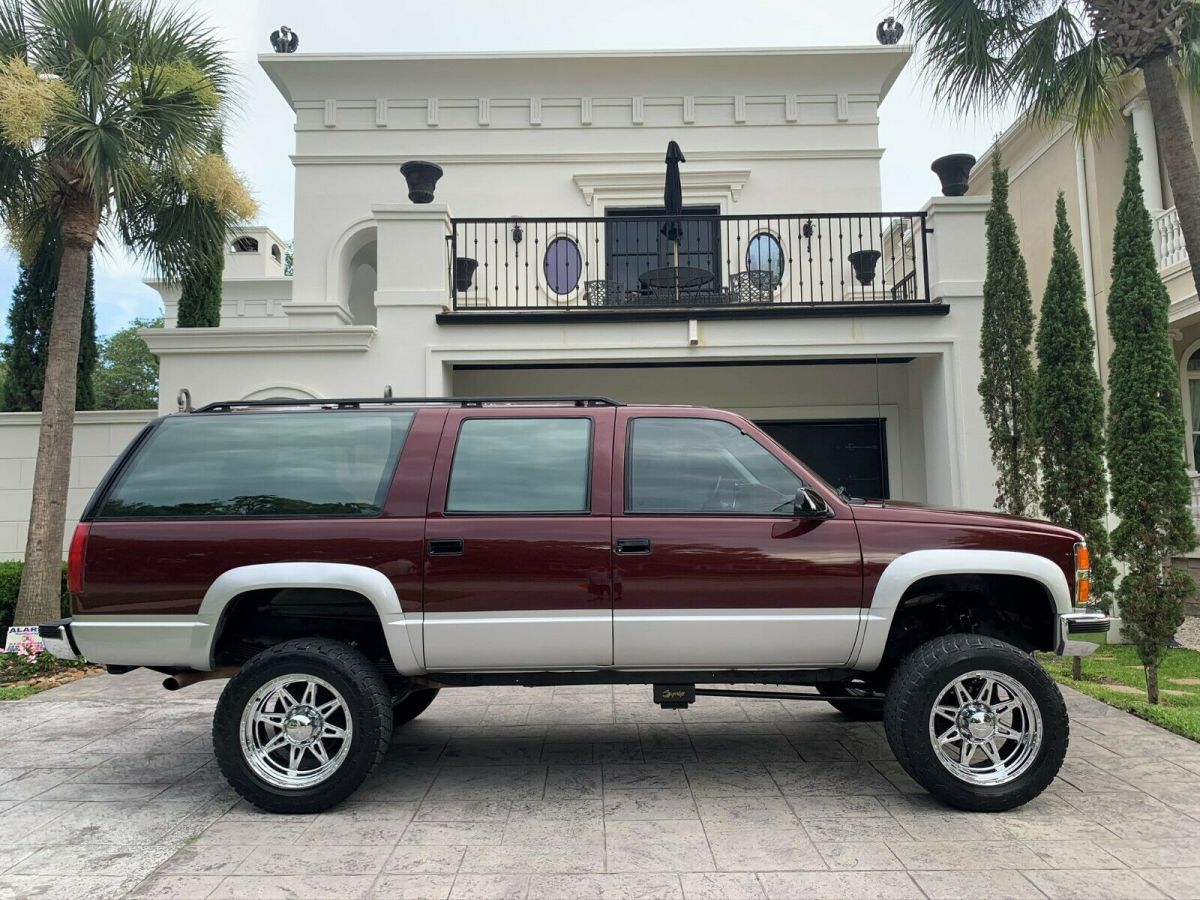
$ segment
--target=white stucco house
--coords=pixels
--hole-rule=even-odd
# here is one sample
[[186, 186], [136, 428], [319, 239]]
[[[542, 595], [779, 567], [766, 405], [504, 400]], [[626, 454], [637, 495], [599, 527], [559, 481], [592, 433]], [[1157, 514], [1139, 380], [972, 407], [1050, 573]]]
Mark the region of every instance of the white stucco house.
[[[229, 244], [220, 328], [173, 328], [176, 293], [162, 284], [167, 327], [143, 333], [161, 362], [161, 411], [173, 411], [184, 387], [196, 406], [219, 400], [286, 397], [441, 396], [602, 395], [625, 401], [703, 404], [744, 412], [848, 492], [981, 508], [992, 507], [994, 475], [977, 395], [986, 197], [932, 198], [921, 210], [882, 210], [878, 108], [911, 55], [905, 46], [684, 52], [264, 55], [259, 61], [295, 113], [295, 275], [284, 277], [279, 236], [264, 228], [249, 228]], [[444, 170], [431, 203], [412, 203], [400, 166], [412, 159], [434, 161]], [[667, 142], [682, 147], [683, 216], [668, 220], [662, 212]]]

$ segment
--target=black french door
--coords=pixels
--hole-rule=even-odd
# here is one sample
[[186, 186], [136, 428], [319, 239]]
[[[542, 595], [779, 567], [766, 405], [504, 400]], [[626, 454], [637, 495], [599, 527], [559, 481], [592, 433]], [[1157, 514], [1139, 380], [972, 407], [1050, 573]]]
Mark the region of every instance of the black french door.
[[[675, 265], [674, 244], [663, 232], [665, 209], [661, 207], [606, 209], [605, 239], [607, 263], [607, 280], [619, 282], [623, 291], [641, 290], [639, 275], [653, 269]], [[681, 230], [678, 265], [702, 269], [713, 274], [713, 279], [699, 290], [712, 291], [721, 284], [719, 220], [720, 208], [713, 206], [685, 206], [685, 216], [713, 216], [710, 220], [680, 220]]]

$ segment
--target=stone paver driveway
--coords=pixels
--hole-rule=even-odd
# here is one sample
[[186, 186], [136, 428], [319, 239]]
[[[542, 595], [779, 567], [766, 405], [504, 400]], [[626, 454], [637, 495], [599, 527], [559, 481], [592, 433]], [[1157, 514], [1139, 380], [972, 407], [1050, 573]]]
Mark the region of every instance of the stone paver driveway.
[[214, 767], [208, 732], [219, 681], [167, 694], [149, 672], [90, 678], [22, 702], [0, 705], [0, 897], [369, 897], [437, 898], [684, 897], [1200, 897], [1200, 746], [1069, 691], [1073, 719], [1070, 758], [1051, 791], [1018, 812], [1001, 815], [963, 814], [935, 805], [898, 769], [878, 725], [848, 723], [824, 704], [705, 697], [687, 713], [657, 710], [642, 687], [445, 690], [425, 715], [397, 732], [386, 762], [353, 801], [320, 816], [283, 817], [260, 813], [237, 800]]

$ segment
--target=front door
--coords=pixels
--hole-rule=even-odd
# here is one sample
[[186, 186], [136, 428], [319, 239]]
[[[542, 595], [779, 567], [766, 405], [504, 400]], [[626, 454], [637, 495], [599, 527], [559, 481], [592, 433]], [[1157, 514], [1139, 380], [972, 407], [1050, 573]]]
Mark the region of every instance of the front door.
[[614, 409], [606, 408], [521, 409], [490, 407], [452, 411], [448, 415], [431, 485], [425, 539], [424, 608], [424, 645], [427, 669], [436, 670], [509, 670], [604, 666], [612, 663], [610, 476]]
[[613, 510], [615, 663], [620, 667], [689, 669], [835, 666], [849, 659], [859, 627], [862, 597], [862, 568], [856, 527], [847, 507], [837, 497], [823, 495], [834, 511], [833, 519], [797, 519], [792, 513], [795, 490], [805, 483], [800, 466], [780, 458], [734, 417], [709, 411], [666, 411], [658, 416], [618, 411], [617, 441], [624, 449], [614, 469]]

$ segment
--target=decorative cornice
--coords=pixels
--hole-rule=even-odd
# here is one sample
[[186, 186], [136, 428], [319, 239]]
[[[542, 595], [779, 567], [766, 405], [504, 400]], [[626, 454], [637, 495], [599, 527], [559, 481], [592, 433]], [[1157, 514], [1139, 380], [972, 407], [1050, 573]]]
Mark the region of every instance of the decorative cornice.
[[[92, 411], [76, 411], [74, 420], [76, 425], [142, 425], [158, 416], [157, 410], [94, 410]], [[0, 427], [7, 426], [35, 425], [40, 422], [42, 413], [38, 412], [0, 412]]]
[[468, 51], [394, 53], [364, 52], [298, 53], [283, 56], [273, 53], [258, 54], [259, 63], [280, 63], [290, 65], [302, 65], [306, 63], [385, 61], [536, 60], [670, 58], [699, 58], [748, 56], [757, 58], [772, 56], [891, 56], [907, 58], [912, 55], [912, 46], [905, 44], [883, 46], [874, 44], [852, 45], [840, 46], [781, 46], [725, 48], [600, 50], [536, 51]]
[[[600, 151], [592, 152], [480, 153], [437, 153], [437, 161], [442, 164], [486, 164], [605, 163], [612, 162], [661, 164], [663, 155], [661, 149], [650, 152]], [[717, 161], [730, 162], [758, 160], [871, 159], [880, 159], [883, 153], [881, 148], [799, 148], [792, 149], [688, 151], [689, 162]], [[299, 154], [290, 156], [293, 165], [349, 165], [398, 166], [411, 157], [401, 154]]]
[[142, 329], [137, 332], [145, 341], [152, 352], [160, 356], [167, 355], [251, 353], [338, 352], [366, 352], [378, 332], [374, 326], [344, 326], [331, 328], [156, 328]]
[[[602, 173], [578, 173], [573, 179], [586, 204], [591, 205], [597, 193], [616, 192], [625, 193], [661, 189], [663, 177], [660, 171], [638, 173], [624, 172]], [[751, 173], [749, 169], [714, 171], [698, 171], [690, 169], [681, 173], [681, 182], [683, 187], [694, 192], [713, 191], [728, 195], [735, 202], [739, 199], [742, 190]]]
[[[222, 282], [228, 284], [256, 284], [265, 285], [270, 284], [289, 285], [294, 284], [294, 277], [289, 275], [269, 276], [238, 276], [222, 275]], [[180, 283], [147, 277], [143, 279], [143, 283], [154, 289], [165, 288], [180, 288]]]

